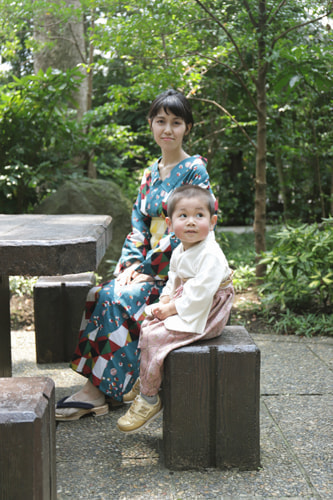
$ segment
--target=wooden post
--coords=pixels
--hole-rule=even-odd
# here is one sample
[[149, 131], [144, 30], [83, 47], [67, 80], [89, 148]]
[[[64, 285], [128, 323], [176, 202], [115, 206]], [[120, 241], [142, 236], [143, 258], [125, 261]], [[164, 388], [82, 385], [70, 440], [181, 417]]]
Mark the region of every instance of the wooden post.
[[15, 377], [0, 379], [0, 499], [31, 500], [56, 500], [56, 455], [55, 432], [55, 392], [54, 383], [50, 378], [40, 377]]
[[168, 468], [178, 470], [187, 469], [236, 467], [249, 470], [258, 468], [260, 464], [259, 424], [260, 376], [260, 352], [244, 327], [234, 326], [226, 326], [220, 336], [214, 339], [198, 342], [171, 352], [167, 357], [164, 368], [163, 393], [164, 404], [163, 435], [165, 464]]
[[0, 274], [0, 347], [0, 377], [10, 377], [12, 374], [11, 351], [10, 322], [10, 300], [9, 279], [8, 275]]

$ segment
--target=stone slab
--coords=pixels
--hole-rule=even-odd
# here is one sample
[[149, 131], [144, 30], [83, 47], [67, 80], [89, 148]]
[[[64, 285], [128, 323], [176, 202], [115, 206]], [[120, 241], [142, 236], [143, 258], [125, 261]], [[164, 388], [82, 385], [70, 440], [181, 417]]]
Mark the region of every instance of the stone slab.
[[37, 214], [29, 215], [6, 215], [0, 214], [0, 261], [2, 265], [2, 273], [9, 275], [30, 275], [35, 276], [46, 275], [76, 273], [95, 270], [105, 253], [107, 247], [111, 240], [111, 216], [81, 214], [71, 215], [41, 215]]

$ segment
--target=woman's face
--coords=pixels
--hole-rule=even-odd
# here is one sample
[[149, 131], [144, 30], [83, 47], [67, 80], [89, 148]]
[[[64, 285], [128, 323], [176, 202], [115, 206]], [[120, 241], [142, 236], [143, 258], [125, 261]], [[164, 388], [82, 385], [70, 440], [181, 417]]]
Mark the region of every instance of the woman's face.
[[149, 121], [151, 129], [153, 133], [154, 139], [160, 147], [162, 151], [172, 151], [181, 149], [184, 136], [189, 133], [191, 126], [187, 126], [183, 118], [175, 116], [170, 110], [167, 114], [162, 107], [153, 119]]

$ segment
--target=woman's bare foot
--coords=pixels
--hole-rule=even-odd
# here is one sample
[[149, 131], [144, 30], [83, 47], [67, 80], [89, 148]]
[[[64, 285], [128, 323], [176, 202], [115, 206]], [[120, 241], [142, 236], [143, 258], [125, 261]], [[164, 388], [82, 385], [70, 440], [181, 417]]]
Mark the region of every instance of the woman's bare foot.
[[83, 416], [90, 413], [96, 416], [108, 414], [108, 404], [105, 403], [105, 395], [88, 380], [81, 390], [69, 397], [64, 398], [56, 404], [56, 420], [62, 421], [71, 420], [77, 420]]
[[71, 400], [78, 401], [89, 402], [97, 400], [102, 400], [102, 396], [103, 396], [105, 400], [104, 393], [103, 393], [88, 380], [87, 380], [84, 386], [77, 392], [71, 396]]

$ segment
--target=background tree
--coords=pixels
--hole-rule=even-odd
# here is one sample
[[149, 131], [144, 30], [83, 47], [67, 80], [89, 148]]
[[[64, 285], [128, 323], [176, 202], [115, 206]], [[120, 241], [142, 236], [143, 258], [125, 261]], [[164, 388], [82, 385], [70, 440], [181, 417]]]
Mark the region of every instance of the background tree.
[[[51, 7], [60, 3], [36, 1], [19, 6], [9, 3], [1, 6], [0, 42], [3, 59], [13, 64], [22, 57], [24, 61], [18, 65], [23, 71], [16, 75], [20, 80], [13, 82], [13, 70], [1, 79], [3, 83], [0, 108], [0, 132], [5, 138], [9, 112], [13, 118], [19, 108], [23, 134], [28, 140], [21, 148], [13, 133], [11, 147], [3, 146], [4, 163], [0, 163], [0, 176], [6, 166], [6, 196], [14, 184], [9, 178], [17, 166], [17, 159], [30, 168], [23, 170], [20, 179], [26, 177], [29, 170], [38, 172], [33, 203], [56, 185], [47, 173], [50, 166], [58, 168], [57, 182], [61, 182], [61, 175], [81, 175], [72, 160], [79, 150], [95, 164], [97, 176], [114, 179], [132, 196], [141, 169], [158, 152], [148, 137], [145, 117], [151, 99], [160, 91], [171, 86], [184, 92], [192, 100], [197, 122], [186, 146], [190, 153], [199, 151], [209, 159], [209, 169], [214, 188], [220, 200], [221, 218], [224, 224], [252, 224], [256, 189], [261, 194], [261, 204], [256, 215], [256, 234], [260, 235], [257, 255], [265, 241], [264, 228], [266, 223], [286, 219], [318, 220], [330, 210], [330, 178], [332, 167], [332, 133], [329, 124], [329, 111], [332, 104], [332, 54], [330, 48], [332, 34], [319, 19], [332, 10], [332, 2], [253, 0], [237, 2], [222, 0], [214, 2], [187, 0], [180, 4], [172, 0], [159, 3], [146, 0], [108, 3], [98, 0], [81, 0], [81, 11], [74, 10], [85, 22], [86, 71], [94, 75], [91, 108], [84, 113], [80, 122], [73, 120], [68, 105], [72, 90], [66, 85], [56, 106], [51, 105], [55, 87], [61, 89], [67, 72], [52, 73], [44, 80], [40, 77], [39, 85], [28, 85], [32, 54], [40, 50], [32, 36], [30, 19], [38, 19], [42, 11], [60, 15], [63, 30], [74, 14], [70, 4], [57, 12]], [[38, 122], [43, 113], [34, 113], [34, 127], [23, 116], [29, 116], [29, 98], [38, 103], [38, 92], [42, 89], [49, 97], [48, 120], [58, 125], [52, 128], [53, 140], [41, 142], [44, 160], [40, 156], [28, 157], [29, 134], [38, 135], [46, 125]], [[61, 146], [65, 143], [60, 132], [67, 129], [71, 139], [70, 157]], [[256, 183], [256, 164], [267, 177]], [[16, 102], [18, 90], [23, 97], [20, 106], [14, 107], [8, 103]], [[21, 34], [12, 28], [16, 24]]]
[[[135, 50], [135, 63], [126, 45], [120, 46], [123, 56], [133, 63], [136, 84], [144, 85], [144, 80], [147, 76], [145, 60], [155, 68], [155, 78], [159, 84], [167, 77], [190, 95], [194, 94], [204, 102], [213, 104], [228, 117], [232, 125], [236, 124], [254, 147], [256, 152], [254, 226], [256, 251], [258, 260], [265, 247], [267, 184], [266, 178], [267, 166], [267, 123], [268, 119], [267, 102], [271, 93], [274, 100], [274, 89], [270, 92], [267, 75], [272, 73], [272, 78], [276, 77], [275, 71], [281, 69], [275, 61], [279, 61], [286, 46], [294, 46], [301, 35], [307, 46], [311, 45], [309, 26], [318, 23], [332, 11], [332, 1], [322, 3], [285, 1], [278, 3], [267, 0], [244, 0], [240, 3], [242, 8], [229, 1], [213, 3], [195, 0], [202, 11], [194, 11], [192, 2], [183, 3], [183, 14], [180, 23], [172, 2], [165, 2], [162, 8], [148, 2], [136, 2], [132, 9], [126, 4], [126, 15], [120, 31], [131, 44], [131, 50]], [[201, 96], [206, 94], [206, 85], [211, 69], [220, 66], [227, 71], [228, 78], [242, 90], [245, 110], [241, 112], [238, 106], [238, 113], [244, 116], [244, 111], [248, 116], [243, 127], [241, 119], [236, 119], [234, 114], [221, 105], [218, 98], [210, 99]], [[310, 60], [314, 67], [318, 68], [314, 54], [302, 51], [297, 62], [300, 67], [306, 62], [308, 69]], [[256, 122], [256, 134], [249, 136], [245, 130], [248, 123]], [[284, 198], [286, 198], [281, 166], [278, 161], [280, 184]], [[257, 265], [257, 274], [260, 278], [265, 270], [265, 265]], [[295, 80], [295, 74], [287, 70], [289, 82]], [[161, 24], [159, 20], [167, 16], [170, 21], [167, 25]], [[141, 47], [134, 45], [137, 40], [143, 42]], [[144, 26], [149, 26], [149, 32], [144, 31]], [[327, 83], [331, 83], [331, 79], [327, 76]], [[180, 61], [184, 71], [180, 71]], [[132, 37], [128, 36], [131, 28]], [[205, 12], [207, 18], [202, 17]]]
[[[205, 11], [226, 35], [233, 47], [235, 53], [239, 59], [237, 69], [228, 64], [230, 69], [242, 84], [256, 110], [257, 121], [256, 146], [255, 204], [254, 217], [255, 244], [258, 261], [260, 258], [260, 254], [265, 251], [266, 205], [267, 123], [267, 102], [268, 98], [267, 85], [267, 74], [271, 66], [271, 60], [277, 57], [275, 49], [277, 43], [292, 32], [310, 24], [320, 21], [332, 11], [332, 3], [328, 4], [325, 9], [314, 9], [310, 19], [306, 10], [300, 10], [292, 4], [287, 10], [286, 6], [287, 2], [282, 2], [274, 9], [272, 3], [265, 0], [243, 1], [243, 6], [247, 13], [249, 22], [244, 24], [247, 28], [247, 33], [248, 46], [252, 46], [252, 61], [246, 60], [246, 53], [234, 35], [233, 30], [228, 28], [201, 0], [196, 0], [197, 4]], [[265, 272], [265, 265], [257, 263], [257, 276], [262, 277]], [[281, 12], [284, 9], [288, 11], [288, 24], [286, 16], [282, 17]], [[248, 27], [252, 27], [252, 37], [250, 31]], [[251, 85], [255, 87], [255, 92], [251, 89]], [[243, 76], [245, 72], [246, 81]]]
[[77, 109], [77, 118], [80, 120], [88, 108], [88, 81], [86, 69], [87, 61], [87, 56], [84, 26], [83, 14], [80, 0], [53, 0], [53, 2], [39, 2], [34, 5], [35, 18], [34, 23], [34, 37], [36, 41], [35, 49], [33, 53], [34, 64], [34, 68], [36, 75], [41, 69], [44, 73], [49, 68], [57, 69], [64, 71], [78, 67], [82, 73], [83, 77], [74, 95]]

